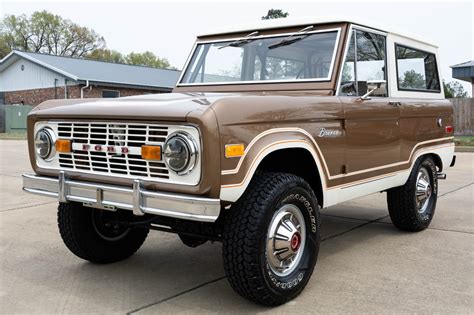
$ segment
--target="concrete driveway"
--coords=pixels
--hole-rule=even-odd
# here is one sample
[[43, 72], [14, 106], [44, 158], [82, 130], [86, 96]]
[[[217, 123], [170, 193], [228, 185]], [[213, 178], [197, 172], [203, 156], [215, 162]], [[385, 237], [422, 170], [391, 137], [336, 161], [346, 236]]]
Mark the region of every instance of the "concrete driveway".
[[108, 265], [97, 265], [83, 261], [71, 254], [62, 243], [56, 227], [56, 200], [30, 195], [22, 192], [21, 172], [30, 171], [25, 141], [0, 141], [0, 314], [25, 313], [108, 313], [156, 314], [161, 313], [313, 313], [317, 312], [348, 313], [474, 313], [474, 153], [457, 153], [458, 159], [456, 167], [447, 171], [448, 179], [440, 182], [440, 191], [437, 212], [430, 228], [420, 233], [408, 233], [399, 231], [392, 226], [387, 212], [384, 192], [375, 194], [323, 210], [322, 234], [323, 238], [318, 263], [312, 279], [303, 293], [293, 301], [277, 308], [264, 308], [246, 301], [233, 292], [225, 279], [222, 264], [220, 243], [207, 244], [194, 249], [183, 246], [175, 235], [153, 232], [138, 253], [125, 261]]

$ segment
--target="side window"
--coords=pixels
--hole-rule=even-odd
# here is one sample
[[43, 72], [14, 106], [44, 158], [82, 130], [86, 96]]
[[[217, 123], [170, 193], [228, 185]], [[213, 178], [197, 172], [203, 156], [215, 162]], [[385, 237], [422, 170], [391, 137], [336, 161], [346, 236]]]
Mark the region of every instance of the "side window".
[[397, 72], [398, 90], [427, 91], [440, 92], [440, 85], [435, 55], [434, 54], [396, 44], [395, 46], [396, 52]]
[[[385, 36], [353, 29], [346, 58], [343, 66], [342, 77], [340, 83], [339, 95], [354, 96], [361, 96], [367, 93], [367, 81], [386, 81], [386, 40]], [[373, 92], [372, 96], [387, 97], [386, 89], [380, 89]]]

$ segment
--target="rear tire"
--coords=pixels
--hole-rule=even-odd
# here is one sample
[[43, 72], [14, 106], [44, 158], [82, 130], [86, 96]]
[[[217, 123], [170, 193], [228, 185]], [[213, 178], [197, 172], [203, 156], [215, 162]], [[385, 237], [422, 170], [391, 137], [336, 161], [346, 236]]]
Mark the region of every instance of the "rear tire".
[[259, 304], [272, 306], [282, 304], [294, 298], [304, 289], [312, 274], [318, 255], [320, 240], [320, 219], [318, 202], [310, 186], [301, 178], [294, 175], [281, 173], [263, 173], [255, 175], [245, 193], [228, 211], [223, 236], [223, 250], [224, 266], [228, 280], [235, 291], [243, 297]]
[[420, 231], [426, 229], [430, 224], [433, 218], [436, 209], [438, 188], [437, 185], [437, 170], [436, 165], [431, 157], [420, 157], [415, 163], [411, 172], [408, 180], [404, 186], [393, 188], [387, 191], [387, 200], [390, 217], [392, 222], [397, 228], [407, 231]]
[[119, 223], [133, 220], [133, 215], [125, 211], [121, 211], [113, 212], [86, 207], [76, 203], [60, 203], [58, 209], [58, 224], [60, 234], [66, 246], [72, 253], [81, 258], [96, 263], [110, 263], [119, 261], [127, 258], [136, 252], [141, 246], [147, 237], [149, 230], [142, 228], [131, 228]]

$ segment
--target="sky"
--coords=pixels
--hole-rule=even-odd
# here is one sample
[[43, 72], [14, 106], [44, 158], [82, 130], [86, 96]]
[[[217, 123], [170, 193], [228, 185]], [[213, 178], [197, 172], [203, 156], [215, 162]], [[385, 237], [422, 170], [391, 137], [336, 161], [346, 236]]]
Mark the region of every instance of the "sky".
[[[473, 1], [368, 1], [269, 1], [265, 0], [217, 1], [116, 1], [105, 0], [89, 1], [48, 1], [0, 0], [0, 17], [9, 14], [29, 14], [39, 10], [46, 10], [93, 29], [105, 38], [108, 48], [124, 53], [150, 51], [161, 57], [167, 58], [174, 67], [182, 69], [197, 35], [244, 24], [257, 22], [271, 8], [278, 8], [287, 12], [294, 18], [313, 18], [316, 22], [318, 17], [331, 16], [345, 17], [349, 19], [363, 19], [387, 29], [414, 36], [439, 46], [442, 77], [448, 81], [452, 80], [449, 66], [474, 59], [474, 8]], [[466, 90], [471, 94], [471, 84], [463, 83]]]

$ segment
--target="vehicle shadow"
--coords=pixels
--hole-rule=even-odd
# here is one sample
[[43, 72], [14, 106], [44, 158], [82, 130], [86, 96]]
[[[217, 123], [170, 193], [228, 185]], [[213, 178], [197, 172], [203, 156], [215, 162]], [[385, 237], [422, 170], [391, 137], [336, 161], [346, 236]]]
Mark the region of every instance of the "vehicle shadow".
[[[269, 313], [273, 314], [295, 312], [293, 306], [298, 305], [298, 313], [314, 313], [314, 309], [309, 301], [313, 300], [315, 295], [314, 291], [319, 290], [321, 272], [325, 273], [324, 278], [338, 277], [340, 276], [332, 266], [335, 260], [341, 258], [336, 256], [345, 256], [344, 252], [353, 250], [353, 247], [360, 246], [367, 242], [382, 237], [396, 237], [403, 234], [390, 224], [376, 223], [367, 224], [359, 229], [357, 227], [365, 223], [357, 220], [356, 225], [350, 225], [343, 219], [323, 216], [322, 233], [328, 237], [322, 242], [316, 269], [306, 289], [296, 299], [276, 308], [264, 307], [248, 301], [236, 294], [225, 279], [220, 280], [172, 299], [149, 307], [145, 313], [151, 314], [156, 312], [177, 313], [242, 313]], [[350, 232], [341, 230], [340, 225], [349, 228]]]
[[[201, 313], [216, 312], [260, 312], [268, 310], [245, 300], [233, 292], [226, 279], [222, 279], [224, 273], [220, 243], [208, 243], [196, 248], [190, 248], [182, 244], [176, 235], [157, 232], [152, 232], [140, 250], [128, 259], [117, 263], [102, 265], [86, 262], [76, 257], [63, 245], [54, 222], [56, 215], [54, 207], [46, 205], [33, 212], [28, 220], [18, 221], [17, 216], [23, 212], [9, 212], [9, 216], [5, 218], [5, 233], [14, 233], [14, 229], [30, 231], [5, 241], [6, 248], [23, 250], [4, 250], [8, 254], [2, 259], [5, 291], [5, 308], [27, 312], [40, 310], [45, 313], [69, 312], [74, 313], [124, 313], [143, 308], [143, 311], [172, 313], [179, 312]], [[349, 251], [370, 239], [400, 233], [390, 224], [370, 224], [360, 227], [368, 222], [361, 213], [371, 210], [385, 212], [381, 209], [369, 206], [364, 209], [354, 208], [351, 214], [352, 219], [322, 215], [322, 242], [317, 269], [307, 288], [296, 302], [308, 295], [308, 287], [318, 287], [318, 280], [322, 270], [326, 270], [327, 276], [337, 276], [330, 267], [332, 263], [330, 258]], [[339, 208], [335, 207], [329, 214], [337, 214]], [[334, 257], [335, 262], [341, 257]]]
[[[226, 279], [221, 279], [224, 275], [222, 264], [221, 249], [220, 243], [208, 244], [192, 249], [185, 246], [173, 235], [161, 233], [153, 233], [144, 246], [137, 254], [125, 261], [108, 265], [99, 265], [88, 263], [75, 264], [69, 268], [69, 272], [81, 277], [92, 286], [100, 290], [103, 296], [112, 296], [117, 293], [117, 288], [121, 288], [120, 294], [126, 291], [137, 295], [133, 298], [128, 296], [130, 308], [127, 312], [135, 311], [147, 313], [164, 312], [168, 313], [181, 312], [221, 313], [264, 312], [269, 311], [273, 312], [277, 309], [263, 307], [247, 301], [234, 293]], [[391, 224], [369, 224], [365, 221], [323, 216], [321, 229], [324, 240], [321, 245], [320, 254], [317, 268], [310, 284], [317, 286], [318, 280], [318, 270], [327, 269], [331, 257], [381, 235], [395, 235], [399, 233]], [[352, 233], [358, 229], [364, 229], [364, 233]], [[338, 238], [345, 238], [351, 240], [340, 242]], [[102, 299], [102, 304], [109, 299]], [[306, 290], [301, 297], [304, 298]]]

